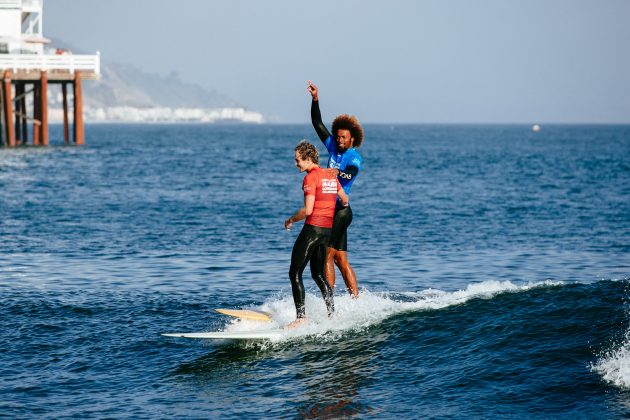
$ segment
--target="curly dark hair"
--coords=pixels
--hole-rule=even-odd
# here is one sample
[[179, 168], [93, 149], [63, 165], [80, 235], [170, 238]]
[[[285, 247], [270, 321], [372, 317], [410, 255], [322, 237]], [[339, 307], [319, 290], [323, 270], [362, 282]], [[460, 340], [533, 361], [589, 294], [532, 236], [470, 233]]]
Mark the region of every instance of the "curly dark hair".
[[333, 122], [332, 127], [333, 136], [337, 136], [337, 130], [341, 129], [345, 129], [350, 131], [351, 135], [354, 139], [353, 147], [359, 148], [362, 143], [364, 135], [362, 127], [358, 119], [354, 116], [346, 114], [342, 114], [335, 118]]
[[299, 155], [302, 160], [310, 159], [314, 164], [319, 164], [319, 153], [316, 147], [312, 144], [306, 140], [301, 140], [295, 148], [295, 150]]

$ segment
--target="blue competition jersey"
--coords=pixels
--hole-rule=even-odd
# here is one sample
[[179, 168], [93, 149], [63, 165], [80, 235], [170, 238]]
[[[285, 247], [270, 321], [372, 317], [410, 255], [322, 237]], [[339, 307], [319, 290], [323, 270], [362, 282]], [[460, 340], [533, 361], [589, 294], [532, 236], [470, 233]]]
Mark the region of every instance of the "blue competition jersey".
[[[362, 164], [362, 158], [355, 148], [351, 148], [342, 153], [337, 152], [337, 144], [333, 136], [330, 136], [324, 143], [329, 153], [329, 158], [327, 166], [330, 168], [335, 168], [343, 171], [350, 166], [354, 166], [358, 169], [357, 176], [359, 171], [360, 172]], [[338, 179], [345, 192], [349, 195], [352, 184], [356, 178], [356, 175], [349, 179], [338, 177]]]

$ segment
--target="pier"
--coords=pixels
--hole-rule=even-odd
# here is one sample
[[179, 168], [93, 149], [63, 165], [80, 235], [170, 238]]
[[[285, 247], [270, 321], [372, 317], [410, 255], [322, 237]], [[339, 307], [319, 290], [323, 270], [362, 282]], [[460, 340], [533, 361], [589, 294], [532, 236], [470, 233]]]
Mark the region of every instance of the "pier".
[[[0, 0], [0, 77], [2, 77], [0, 92], [0, 144], [10, 148], [29, 144], [29, 137], [33, 146], [47, 146], [49, 142], [48, 113], [48, 95], [52, 85], [61, 88], [63, 102], [64, 144], [70, 144], [69, 96], [71, 95], [73, 120], [72, 142], [77, 145], [85, 144], [83, 117], [82, 80], [96, 80], [100, 78], [100, 54], [88, 55], [76, 55], [67, 51], [43, 46], [51, 43], [42, 34], [42, 18], [43, 0]], [[31, 134], [27, 129], [32, 124]]]

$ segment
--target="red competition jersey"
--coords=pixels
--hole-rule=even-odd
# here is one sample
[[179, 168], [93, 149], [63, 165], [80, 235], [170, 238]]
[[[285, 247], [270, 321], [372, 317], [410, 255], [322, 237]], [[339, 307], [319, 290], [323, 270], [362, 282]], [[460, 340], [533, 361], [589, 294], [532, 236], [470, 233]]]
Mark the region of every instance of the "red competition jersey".
[[318, 167], [317, 167], [308, 172], [303, 181], [303, 187], [304, 195], [315, 195], [315, 202], [313, 211], [310, 216], [306, 219], [305, 223], [315, 226], [327, 228], [332, 228], [335, 208], [336, 204], [337, 192], [342, 188], [336, 176], [332, 175]]

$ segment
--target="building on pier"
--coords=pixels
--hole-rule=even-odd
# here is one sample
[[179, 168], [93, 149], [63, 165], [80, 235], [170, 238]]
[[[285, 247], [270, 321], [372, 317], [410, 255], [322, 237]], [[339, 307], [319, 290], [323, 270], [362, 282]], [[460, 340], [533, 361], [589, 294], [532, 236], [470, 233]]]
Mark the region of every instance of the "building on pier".
[[0, 94], [0, 144], [10, 147], [28, 144], [29, 137], [28, 126], [32, 125], [32, 145], [48, 146], [48, 95], [49, 85], [57, 85], [61, 87], [63, 102], [64, 140], [66, 144], [70, 143], [69, 110], [69, 96], [72, 96], [73, 122], [73, 142], [78, 145], [84, 144], [82, 80], [95, 80], [100, 78], [100, 55], [77, 55], [65, 50], [55, 49], [43, 35], [43, 0], [0, 0], [0, 75], [1, 79]]

